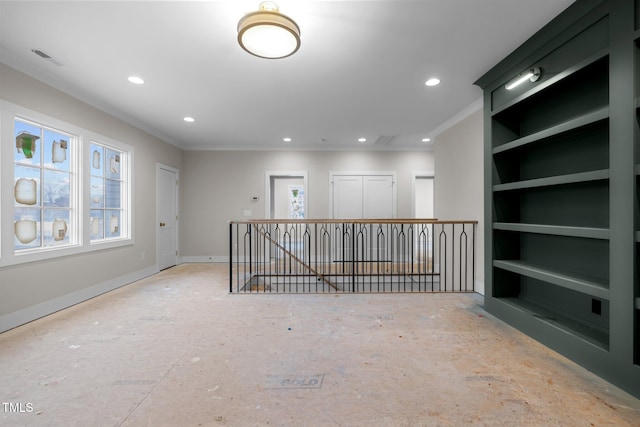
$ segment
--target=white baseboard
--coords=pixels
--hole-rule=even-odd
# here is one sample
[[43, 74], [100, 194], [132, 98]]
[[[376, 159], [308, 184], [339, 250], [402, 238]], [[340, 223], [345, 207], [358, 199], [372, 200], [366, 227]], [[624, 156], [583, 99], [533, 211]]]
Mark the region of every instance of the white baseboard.
[[53, 299], [6, 315], [0, 316], [0, 333], [4, 332], [69, 307], [131, 283], [157, 273], [155, 266], [141, 270], [86, 288]]
[[184, 256], [180, 258], [182, 263], [229, 263], [229, 256]]

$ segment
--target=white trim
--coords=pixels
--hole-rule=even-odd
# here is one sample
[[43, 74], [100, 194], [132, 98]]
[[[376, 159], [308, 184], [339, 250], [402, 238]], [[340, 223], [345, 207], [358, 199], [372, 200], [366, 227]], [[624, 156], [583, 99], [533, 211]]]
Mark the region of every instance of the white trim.
[[265, 171], [265, 216], [267, 218], [271, 218], [271, 180], [273, 177], [292, 178], [302, 178], [303, 182], [305, 203], [305, 218], [310, 218], [309, 211], [308, 173], [309, 171]]
[[154, 267], [150, 267], [119, 277], [55, 298], [0, 317], [0, 333], [1, 333], [27, 323], [98, 296], [152, 275], [156, 273]]
[[185, 256], [180, 259], [182, 263], [229, 263], [229, 256], [208, 256]]

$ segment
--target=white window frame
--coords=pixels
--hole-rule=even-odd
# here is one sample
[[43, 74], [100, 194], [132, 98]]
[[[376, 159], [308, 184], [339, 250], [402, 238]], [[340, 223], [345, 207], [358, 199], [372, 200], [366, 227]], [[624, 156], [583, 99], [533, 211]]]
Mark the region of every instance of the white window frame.
[[[120, 236], [110, 238], [104, 237], [101, 239], [91, 240], [91, 235], [90, 230], [87, 230], [87, 235], [91, 246], [102, 246], [107, 245], [131, 238], [131, 199], [130, 194], [131, 166], [132, 149], [122, 144], [104, 137], [88, 139], [86, 161], [88, 176], [83, 182], [88, 184], [86, 186], [88, 190], [87, 195], [89, 215], [86, 219], [90, 228], [91, 209], [91, 169], [90, 165], [92, 161], [92, 145], [99, 145], [105, 149], [121, 152], [120, 167], [121, 196], [120, 203], [120, 208], [121, 214], [119, 226], [120, 228]], [[105, 213], [109, 209], [105, 207], [101, 208]], [[102, 179], [107, 180], [106, 176]]]
[[[0, 197], [0, 267], [69, 256], [99, 250], [132, 245], [135, 243], [133, 235], [133, 174], [134, 148], [128, 145], [80, 127], [0, 99]], [[25, 120], [46, 128], [56, 129], [77, 137], [77, 167], [72, 173], [76, 174], [77, 184], [72, 190], [75, 194], [69, 196], [77, 201], [76, 242], [69, 245], [16, 250], [14, 246], [14, 211], [15, 205], [14, 196], [15, 134], [14, 127], [15, 119]], [[121, 163], [121, 178], [124, 184], [122, 189], [124, 193], [121, 204], [127, 218], [120, 221], [123, 229], [120, 237], [91, 242], [89, 233], [90, 203], [90, 154], [91, 140], [126, 153], [126, 166]]]

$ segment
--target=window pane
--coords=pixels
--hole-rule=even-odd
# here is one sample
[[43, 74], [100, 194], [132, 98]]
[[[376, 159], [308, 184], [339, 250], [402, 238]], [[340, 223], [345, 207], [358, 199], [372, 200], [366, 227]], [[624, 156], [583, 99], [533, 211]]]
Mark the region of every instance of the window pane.
[[102, 178], [92, 177], [91, 180], [91, 208], [100, 208], [104, 207], [104, 181]]
[[15, 122], [15, 134], [16, 138], [15, 142], [16, 148], [15, 161], [22, 164], [30, 164], [40, 166], [41, 162], [41, 152], [40, 148], [42, 143], [41, 138], [42, 129], [40, 127], [17, 120]]
[[18, 208], [14, 209], [14, 245], [15, 249], [23, 249], [39, 247], [40, 245], [40, 209]]
[[70, 174], [66, 172], [59, 172], [48, 170], [44, 170], [43, 197], [43, 205], [51, 207], [70, 207]]
[[107, 208], [121, 208], [121, 183], [118, 181], [105, 180], [106, 189], [105, 206]]
[[43, 146], [45, 163], [45, 167], [55, 169], [66, 171], [70, 171], [70, 163], [69, 158], [70, 140], [69, 136], [49, 130], [45, 130], [44, 135], [44, 144]]
[[90, 236], [91, 240], [96, 240], [104, 238], [104, 210], [91, 210], [90, 227]]
[[105, 237], [110, 238], [119, 237], [121, 234], [121, 226], [120, 222], [121, 220], [120, 215], [120, 211], [110, 210], [106, 212], [106, 224]]
[[56, 209], [44, 209], [43, 233], [43, 242], [45, 246], [69, 244], [70, 240], [69, 230], [70, 222], [70, 213], [68, 210]]
[[104, 176], [104, 148], [95, 144], [91, 144], [91, 176]]
[[107, 163], [107, 167], [105, 168], [106, 176], [107, 178], [116, 179], [120, 179], [121, 173], [121, 153], [117, 151], [106, 149], [106, 156], [105, 160]]
[[15, 165], [14, 197], [16, 206], [40, 206], [40, 169], [38, 168]]

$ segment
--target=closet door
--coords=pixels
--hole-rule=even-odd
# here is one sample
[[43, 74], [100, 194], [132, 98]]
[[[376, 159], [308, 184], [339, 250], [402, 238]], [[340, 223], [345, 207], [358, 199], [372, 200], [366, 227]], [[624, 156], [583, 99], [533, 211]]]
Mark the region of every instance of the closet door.
[[386, 219], [393, 218], [393, 177], [389, 175], [382, 175], [378, 176], [363, 176], [363, 186], [362, 190], [363, 198], [363, 207], [362, 218], [371, 219]]
[[333, 210], [333, 218], [340, 219], [386, 219], [394, 217], [394, 198], [393, 185], [394, 177], [390, 175], [333, 175], [333, 194], [332, 198]]
[[363, 176], [348, 176], [334, 176], [333, 189], [333, 218], [342, 219], [358, 219], [363, 217], [363, 194], [362, 190], [363, 184]]

